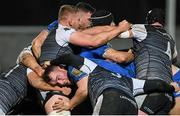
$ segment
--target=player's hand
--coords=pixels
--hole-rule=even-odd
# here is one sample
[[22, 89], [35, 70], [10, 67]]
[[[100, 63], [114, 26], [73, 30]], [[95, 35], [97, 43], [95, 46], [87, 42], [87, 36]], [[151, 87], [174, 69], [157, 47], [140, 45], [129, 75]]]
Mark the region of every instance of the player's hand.
[[70, 110], [70, 102], [69, 98], [63, 96], [59, 96], [58, 101], [55, 102], [53, 106], [52, 105], [53, 110], [56, 110], [56, 112], [61, 112], [63, 110]]
[[51, 31], [57, 28], [58, 24], [58, 20], [56, 20], [54, 21], [47, 26], [48, 31]]
[[119, 21], [118, 28], [119, 28], [123, 31], [126, 31], [130, 29], [132, 24], [125, 20], [124, 20], [120, 22]]

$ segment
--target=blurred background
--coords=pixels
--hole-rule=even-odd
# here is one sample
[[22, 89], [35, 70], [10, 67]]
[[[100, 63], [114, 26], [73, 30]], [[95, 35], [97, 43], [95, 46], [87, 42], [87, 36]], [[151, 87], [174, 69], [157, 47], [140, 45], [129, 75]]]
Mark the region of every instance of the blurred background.
[[[57, 19], [59, 7], [64, 4], [70, 4], [74, 5], [81, 1], [89, 3], [97, 9], [103, 9], [108, 10], [114, 14], [115, 18], [115, 22], [117, 23], [122, 20], [125, 19], [133, 23], [144, 23], [146, 14], [150, 9], [155, 8], [161, 8], [165, 10], [166, 14], [166, 24], [167, 22], [166, 28], [168, 32], [172, 34], [176, 42], [178, 53], [180, 53], [180, 14], [180, 0], [100, 0], [44, 0], [5, 0], [1, 1], [0, 8], [0, 64], [0, 73], [6, 70], [10, 67], [14, 65], [17, 57], [21, 50], [25, 47], [31, 42], [33, 38], [37, 36], [40, 31], [53, 21]], [[110, 43], [112, 43], [113, 47], [118, 49], [121, 48], [126, 48], [131, 46], [131, 42], [124, 40], [114, 40]], [[178, 55], [178, 60], [180, 60], [179, 57]]]

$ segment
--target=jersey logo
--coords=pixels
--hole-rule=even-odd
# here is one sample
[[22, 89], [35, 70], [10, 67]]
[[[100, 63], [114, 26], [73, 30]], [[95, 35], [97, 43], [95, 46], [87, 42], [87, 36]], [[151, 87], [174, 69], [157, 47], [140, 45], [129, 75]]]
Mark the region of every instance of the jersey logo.
[[71, 74], [72, 72], [72, 75], [76, 76], [76, 77], [81, 75], [82, 73], [82, 72], [74, 68], [73, 67]]

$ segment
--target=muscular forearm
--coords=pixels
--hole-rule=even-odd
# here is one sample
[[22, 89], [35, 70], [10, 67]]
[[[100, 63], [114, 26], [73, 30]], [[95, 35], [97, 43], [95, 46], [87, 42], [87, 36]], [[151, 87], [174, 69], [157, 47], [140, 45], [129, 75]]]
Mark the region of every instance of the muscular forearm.
[[28, 67], [38, 74], [40, 76], [42, 76], [44, 72], [44, 70], [37, 62], [34, 56], [31, 56], [33, 55], [29, 53], [25, 53], [21, 55], [21, 63], [25, 65], [27, 67]]
[[110, 31], [104, 32], [98, 34], [93, 37], [92, 36], [92, 41], [95, 43], [93, 47], [97, 47], [107, 43], [108, 42], [114, 38], [122, 32], [123, 32], [123, 29], [119, 27], [115, 27], [114, 29]]
[[93, 35], [98, 34], [104, 32], [113, 30], [115, 27], [116, 26], [96, 26], [82, 31], [84, 33]]
[[134, 59], [134, 55], [132, 53], [128, 52], [118, 51], [111, 48], [107, 49], [105, 53], [103, 55], [104, 58], [109, 59], [116, 62], [121, 63], [127, 63], [133, 60]]
[[81, 103], [86, 99], [87, 95], [87, 94], [88, 93], [77, 90], [75, 95], [70, 101], [70, 108], [71, 110], [75, 107]]
[[72, 109], [81, 103], [85, 100], [88, 94], [87, 85], [88, 77], [84, 77], [81, 81], [80, 79], [81, 82], [78, 82], [78, 86], [77, 84], [78, 88], [75, 94], [71, 100], [70, 99], [70, 103], [69, 106], [70, 104], [70, 109]]
[[45, 82], [44, 81], [43, 79], [39, 77], [36, 73], [32, 72], [27, 75], [29, 83], [34, 87], [41, 90], [45, 91], [49, 91], [53, 90], [58, 91], [60, 90], [60, 88], [54, 87], [49, 84]]
[[41, 51], [41, 47], [43, 43], [47, 37], [49, 33], [47, 30], [45, 30], [41, 31], [41, 32], [32, 42], [32, 49], [34, 54], [36, 58], [39, 58]]

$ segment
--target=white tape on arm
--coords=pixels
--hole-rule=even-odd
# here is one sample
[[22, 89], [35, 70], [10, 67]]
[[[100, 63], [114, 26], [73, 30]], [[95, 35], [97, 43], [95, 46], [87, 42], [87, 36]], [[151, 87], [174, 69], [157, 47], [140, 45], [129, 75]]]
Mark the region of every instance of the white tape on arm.
[[122, 33], [117, 37], [124, 38], [130, 38], [130, 32], [128, 31], [126, 31]]

